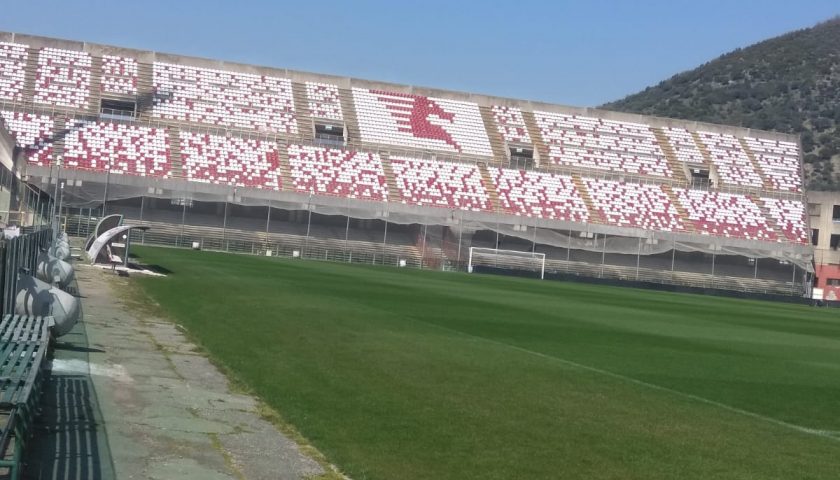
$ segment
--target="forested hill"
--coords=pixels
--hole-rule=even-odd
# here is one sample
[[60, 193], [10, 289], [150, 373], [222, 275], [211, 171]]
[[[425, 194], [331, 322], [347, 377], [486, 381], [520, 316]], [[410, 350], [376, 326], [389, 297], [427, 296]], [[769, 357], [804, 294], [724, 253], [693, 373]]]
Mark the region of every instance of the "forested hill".
[[785, 34], [724, 55], [693, 70], [678, 74], [654, 86], [620, 100], [603, 105], [604, 109], [654, 115], [801, 134], [807, 180], [810, 189], [840, 190], [840, 16], [810, 28]]

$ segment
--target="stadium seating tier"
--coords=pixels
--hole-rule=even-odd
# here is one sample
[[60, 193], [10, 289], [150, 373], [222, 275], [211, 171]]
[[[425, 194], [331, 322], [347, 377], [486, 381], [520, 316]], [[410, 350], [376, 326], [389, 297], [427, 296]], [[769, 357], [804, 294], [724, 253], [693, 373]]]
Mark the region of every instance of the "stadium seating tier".
[[490, 168], [489, 171], [500, 200], [500, 206], [505, 212], [521, 216], [579, 222], [586, 222], [589, 218], [589, 212], [573, 181], [571, 176], [534, 171], [527, 171], [502, 168]]
[[0, 45], [0, 99], [11, 101], [20, 101], [23, 99], [22, 95], [25, 79], [25, 70], [28, 54], [26, 45], [2, 42]]
[[492, 157], [492, 151], [479, 109], [475, 103], [374, 90], [354, 88], [352, 92], [362, 141], [392, 145], [407, 148], [427, 149]]
[[485, 211], [490, 209], [489, 195], [486, 189], [478, 166], [470, 164], [399, 157], [390, 157], [390, 163], [394, 172], [396, 184], [403, 202], [407, 204], [432, 206], [473, 211]]
[[122, 95], [137, 95], [138, 70], [138, 64], [135, 59], [124, 57], [106, 55], [102, 57], [102, 82], [101, 89], [103, 93]]
[[328, 195], [376, 201], [387, 201], [388, 191], [384, 170], [379, 155], [372, 153], [362, 153], [347, 150], [297, 145], [290, 145], [288, 149], [291, 180], [296, 191], [322, 195]]
[[678, 188], [673, 189], [682, 207], [688, 212], [688, 221], [692, 222], [696, 230], [702, 234], [733, 238], [764, 241], [777, 241], [777, 235], [769, 226], [760, 208], [751, 197], [746, 195]]
[[800, 192], [802, 188], [801, 169], [799, 159], [799, 148], [796, 143], [763, 139], [751, 137], [745, 137], [745, 142], [755, 157], [759, 167], [774, 189], [785, 191]]
[[306, 90], [309, 112], [312, 117], [330, 120], [339, 121], [343, 121], [343, 114], [340, 101], [340, 95], [338, 87], [330, 84], [311, 82], [306, 82], [305, 86]]
[[166, 131], [159, 128], [113, 123], [89, 121], [76, 121], [68, 124], [68, 132], [65, 138], [64, 163], [65, 167], [119, 174], [167, 178], [171, 176], [170, 151]]
[[556, 165], [640, 175], [648, 175], [669, 178], [673, 175], [666, 158], [654, 134], [648, 125], [572, 115], [544, 112], [534, 112], [541, 135], [549, 148], [549, 162]]
[[24, 150], [28, 163], [41, 166], [49, 166], [53, 158], [53, 135], [54, 124], [53, 119], [48, 116], [27, 113], [7, 111], [0, 112], [16, 140], [16, 145]]
[[187, 181], [274, 190], [279, 190], [282, 184], [276, 144], [262, 140], [195, 133], [181, 130], [180, 134], [182, 161], [182, 170]]
[[584, 183], [590, 197], [602, 216], [608, 223], [622, 227], [630, 227], [669, 232], [674, 231], [684, 231], [685, 227], [677, 209], [672, 203], [667, 193], [657, 184], [642, 184], [602, 179], [583, 178]]
[[274, 77], [176, 65], [156, 62], [153, 66], [153, 80], [155, 95], [152, 111], [153, 116], [158, 118], [202, 123], [231, 128], [246, 129], [274, 133], [297, 134], [298, 128], [294, 105], [291, 80]]
[[34, 101], [40, 104], [71, 108], [86, 109], [89, 105], [91, 69], [92, 62], [91, 56], [85, 52], [47, 48], [42, 48], [38, 56], [38, 65], [35, 80], [35, 94]]

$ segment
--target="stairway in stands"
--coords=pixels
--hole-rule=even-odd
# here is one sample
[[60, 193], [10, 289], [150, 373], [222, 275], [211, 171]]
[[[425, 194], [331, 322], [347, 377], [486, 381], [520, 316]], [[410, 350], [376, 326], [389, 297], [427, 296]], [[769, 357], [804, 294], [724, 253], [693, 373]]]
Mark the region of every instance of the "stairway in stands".
[[[388, 189], [388, 202], [397, 203], [402, 203], [402, 197], [400, 191], [397, 186], [395, 175], [391, 166], [390, 161], [389, 154], [382, 152], [384, 153], [379, 153], [385, 176]], [[347, 114], [345, 112], [345, 118], [347, 118]]]
[[751, 150], [747, 144], [745, 138], [738, 137], [738, 141], [752, 165], [755, 172], [761, 177], [762, 181], [763, 189], [772, 191], [774, 188], [773, 184], [769, 181], [763, 170], [760, 167], [759, 163], [755, 157], [754, 153]]
[[357, 121], [357, 117], [355, 109], [351, 90], [347, 89], [339, 89], [339, 95], [343, 118], [346, 132], [345, 133], [347, 140], [352, 143], [357, 143], [361, 141], [360, 130]]
[[758, 197], [752, 196], [753, 201], [759, 208], [763, 216], [766, 220], [767, 225], [772, 231], [776, 233], [779, 238], [783, 240], [788, 240], [784, 232], [781, 227], [777, 221], [770, 213], [769, 208], [767, 208], [763, 201], [761, 201]]
[[69, 132], [66, 115], [57, 115], [54, 120], [54, 141], [52, 146], [53, 148], [53, 159], [64, 158], [65, 146], [65, 139]]
[[102, 56], [91, 56], [90, 86], [90, 90], [88, 102], [88, 114], [94, 116], [98, 116], [100, 112], [102, 85]]
[[169, 141], [170, 161], [173, 178], [185, 178], [186, 176], [183, 167], [183, 162], [181, 154], [179, 130], [176, 127], [166, 127], [166, 129]]
[[37, 72], [37, 65], [39, 49], [33, 47], [27, 48], [27, 61], [24, 70], [24, 85], [21, 93], [24, 104], [33, 104], [35, 95], [35, 87]]
[[492, 175], [490, 174], [489, 169], [494, 167], [485, 163], [479, 162], [477, 165], [481, 174], [485, 188], [488, 194], [490, 202], [489, 209], [494, 212], [502, 212], [502, 207], [495, 184], [492, 179]]
[[506, 165], [508, 156], [505, 149], [505, 143], [496, 127], [494, 117], [490, 106], [479, 106], [480, 113], [481, 115], [494, 158], [493, 163], [497, 165]]
[[143, 62], [138, 62], [138, 88], [137, 115], [139, 120], [150, 120], [152, 117], [152, 110], [155, 92], [153, 81], [153, 68], [152, 64]]
[[533, 112], [526, 111], [522, 110], [522, 115], [530, 137], [536, 151], [539, 155], [539, 161], [538, 166], [542, 168], [549, 168], [552, 164], [549, 158], [549, 148], [543, 141], [541, 132], [537, 124], [535, 116]]
[[606, 223], [606, 220], [601, 213], [599, 209], [597, 209], [580, 175], [578, 174], [572, 175], [573, 184], [574, 183], [590, 214], [590, 223]]
[[310, 114], [306, 92], [305, 84], [296, 82], [292, 82], [292, 92], [294, 101], [298, 130], [300, 137], [308, 141], [314, 141], [314, 125], [313, 120]]
[[678, 160], [675, 152], [671, 144], [668, 140], [662, 128], [656, 127], [650, 128], [666, 158], [668, 164], [674, 176], [673, 178], [680, 183], [687, 184], [686, 172], [682, 163]]
[[277, 145], [278, 167], [281, 178], [281, 183], [280, 187], [281, 191], [295, 191], [290, 169], [290, 163], [288, 153], [288, 145], [284, 142], [278, 141]]
[[698, 132], [694, 131], [690, 131], [691, 134], [698, 148], [704, 159], [704, 161], [711, 169], [713, 165], [711, 159], [711, 154], [705, 144], [702, 140]]
[[694, 224], [690, 221], [688, 212], [679, 201], [677, 196], [670, 185], [662, 184], [661, 187], [668, 197], [670, 202], [678, 212], [679, 216], [687, 232], [695, 232]]

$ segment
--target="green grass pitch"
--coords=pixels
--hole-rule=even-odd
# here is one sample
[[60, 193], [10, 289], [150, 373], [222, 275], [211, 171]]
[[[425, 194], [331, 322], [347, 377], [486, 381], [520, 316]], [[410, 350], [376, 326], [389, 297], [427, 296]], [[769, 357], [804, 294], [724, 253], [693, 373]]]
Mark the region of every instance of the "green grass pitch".
[[840, 320], [837, 311], [802, 306], [549, 281], [262, 258], [180, 250], [137, 247], [141, 260], [173, 271], [167, 278], [137, 278], [142, 288], [210, 354], [288, 420], [332, 461], [354, 479], [835, 479], [840, 478]]

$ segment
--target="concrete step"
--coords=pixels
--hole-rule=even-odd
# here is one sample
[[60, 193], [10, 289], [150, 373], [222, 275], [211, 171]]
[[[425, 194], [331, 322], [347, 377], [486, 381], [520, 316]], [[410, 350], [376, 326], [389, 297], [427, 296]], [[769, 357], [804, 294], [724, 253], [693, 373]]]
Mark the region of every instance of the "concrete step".
[[150, 63], [138, 63], [138, 85], [137, 108], [137, 116], [141, 119], [150, 119], [154, 96], [153, 77], [153, 67]]
[[347, 140], [353, 143], [357, 143], [361, 141], [360, 132], [357, 121], [357, 115], [355, 109], [351, 90], [347, 89], [340, 89], [339, 92], [340, 101], [345, 127]]
[[59, 158], [63, 158], [65, 150], [65, 139], [69, 131], [67, 121], [67, 117], [63, 115], [58, 115], [55, 117], [54, 130], [53, 153], [53, 161]]
[[690, 221], [688, 212], [679, 201], [676, 194], [673, 190], [672, 186], [663, 183], [662, 188], [667, 195], [671, 203], [675, 208], [679, 214], [687, 231], [692, 233], [695, 232], [694, 224]]
[[379, 155], [381, 159], [388, 189], [388, 201], [394, 203], [402, 203], [402, 197], [398, 188], [393, 169], [390, 163], [390, 159], [388, 153], [380, 153]]
[[309, 140], [314, 140], [314, 125], [309, 110], [305, 87], [303, 83], [292, 82], [292, 90], [299, 135], [303, 138]]
[[294, 191], [292, 178], [290, 170], [290, 163], [288, 153], [288, 146], [286, 142], [277, 142], [278, 165], [281, 178], [281, 191]]
[[598, 223], [605, 224], [606, 220], [598, 208], [597, 209], [580, 175], [575, 173], [572, 177], [573, 182], [575, 185], [589, 212], [591, 223]]
[[673, 173], [675, 181], [682, 183], [688, 183], [689, 177], [683, 163], [678, 159], [674, 150], [667, 138], [664, 132], [661, 128], [655, 127], [651, 129], [665, 156], [668, 164]]
[[534, 113], [522, 110], [522, 114], [528, 132], [539, 158], [537, 163], [537, 167], [548, 168], [552, 165], [549, 159], [549, 148], [543, 140], [541, 132], [538, 127]]
[[769, 181], [765, 173], [761, 167], [754, 154], [749, 147], [744, 139], [739, 137], [738, 139], [739, 143], [749, 159], [753, 167], [755, 172], [759, 174], [762, 180], [762, 185], [765, 190], [773, 190], [774, 188], [773, 184]]
[[100, 112], [102, 85], [101, 77], [102, 67], [102, 57], [98, 56], [92, 56], [91, 59], [90, 84], [90, 92], [88, 102], [88, 113], [91, 115], [98, 116]]
[[479, 106], [480, 112], [490, 144], [494, 159], [493, 163], [499, 165], [504, 165], [508, 163], [508, 156], [506, 150], [505, 143], [501, 135], [496, 127], [491, 107], [485, 106]]
[[169, 139], [170, 153], [170, 159], [172, 170], [172, 176], [175, 178], [184, 178], [183, 165], [180, 144], [179, 129], [169, 126], [171, 127], [167, 127], [167, 134]]
[[490, 210], [496, 212], [500, 212], [502, 208], [498, 193], [489, 170], [490, 166], [485, 163], [478, 163], [477, 165], [481, 173], [484, 184], [490, 200]]

